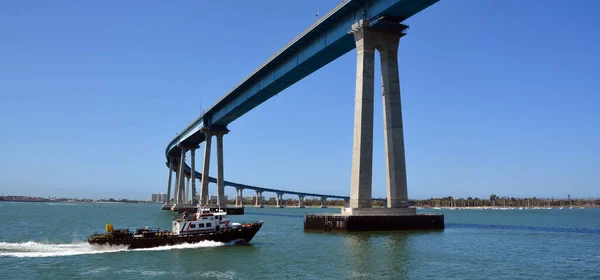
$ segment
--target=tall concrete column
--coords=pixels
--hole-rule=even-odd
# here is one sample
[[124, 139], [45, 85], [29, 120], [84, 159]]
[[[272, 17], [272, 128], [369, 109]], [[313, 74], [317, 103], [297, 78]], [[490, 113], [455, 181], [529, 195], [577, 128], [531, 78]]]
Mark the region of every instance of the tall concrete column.
[[355, 208], [367, 208], [371, 207], [372, 188], [372, 165], [374, 98], [374, 54], [375, 48], [374, 35], [368, 27], [367, 21], [362, 20], [352, 25], [352, 32], [354, 35], [357, 53], [356, 93], [355, 98], [354, 127], [351, 182], [351, 194], [350, 207]]
[[184, 175], [182, 183], [180, 190], [180, 194], [179, 203], [185, 203], [185, 195], [187, 180], [186, 181], [187, 175], [186, 177], [184, 173]]
[[193, 204], [195, 203], [194, 198], [195, 197], [197, 192], [196, 187], [196, 179], [195, 172], [196, 174], [195, 161], [195, 150], [199, 147], [197, 146], [190, 148], [191, 158], [191, 172], [192, 190], [191, 203]]
[[256, 190], [256, 200], [255, 207], [258, 208], [263, 208], [262, 197], [262, 195], [263, 191]]
[[235, 206], [236, 208], [239, 204], [240, 197], [239, 196], [239, 187], [235, 187], [236, 192], [235, 199]]
[[190, 197], [191, 181], [191, 176], [189, 177], [187, 177], [187, 183], [185, 195], [185, 202], [186, 204], [191, 203], [190, 201]]
[[282, 197], [283, 193], [276, 193], [276, 204], [277, 202], [276, 206], [277, 208], [281, 208], [283, 207], [282, 202]]
[[169, 158], [169, 170], [168, 183], [168, 187], [167, 196], [165, 204], [169, 204], [170, 203], [171, 193], [172, 175], [173, 171], [173, 159], [171, 158]]
[[223, 151], [223, 135], [229, 132], [226, 130], [219, 130], [213, 133], [215, 134], [217, 141], [217, 204], [221, 207], [226, 207], [227, 203], [225, 197], [224, 186], [225, 188], [224, 181], [224, 174]]
[[[178, 200], [178, 196], [179, 182], [180, 175], [178, 175], [182, 172], [178, 168], [176, 172], [175, 184], [173, 194], [173, 204], [176, 204]], [[178, 157], [177, 166], [179, 166], [180, 157], [179, 159]]]
[[183, 192], [185, 181], [184, 182], [185, 177], [185, 173], [184, 171], [186, 150], [185, 147], [180, 146], [181, 153], [180, 158], [178, 172], [178, 180], [177, 185], [178, 185], [176, 189], [177, 194], [175, 195], [176, 199], [176, 203], [182, 203], [183, 197]]
[[321, 197], [321, 208], [327, 208], [326, 203], [326, 197]]
[[[198, 190], [196, 187], [193, 191], [192, 198], [192, 204], [194, 204], [198, 205], [199, 203], [199, 195]], [[194, 179], [196, 180], [199, 178]]]
[[239, 197], [240, 196], [239, 206], [242, 207], [243, 207], [243, 192], [244, 188], [240, 188], [239, 193], [240, 193]]
[[186, 177], [184, 173], [184, 179], [183, 177], [182, 185], [180, 189], [180, 196], [179, 203], [184, 204], [185, 202], [185, 195], [187, 184], [187, 179], [186, 181], [187, 175]]
[[299, 195], [299, 206], [297, 207], [301, 208], [305, 208], [304, 203], [304, 197], [303, 195]]
[[175, 204], [177, 200], [177, 197], [179, 185], [179, 175], [180, 171], [179, 170], [180, 159], [179, 157], [173, 159], [173, 164], [174, 168], [177, 167], [177, 170], [173, 171], [175, 172], [175, 176], [173, 192], [171, 199], [172, 199], [172, 203]]
[[185, 194], [187, 182], [186, 178], [187, 178], [186, 174], [184, 174], [184, 176], [181, 187], [180, 188], [180, 194], [179, 203], [185, 203]]
[[209, 198], [208, 193], [209, 174], [210, 160], [211, 142], [212, 134], [208, 132], [203, 131], [206, 137], [205, 142], [204, 157], [202, 174], [201, 189], [200, 193], [199, 202], [202, 206], [207, 206]]
[[378, 49], [381, 59], [382, 93], [384, 124], [384, 146], [386, 158], [386, 170], [387, 208], [408, 208], [407, 182], [403, 130], [403, 126], [400, 89], [399, 83], [398, 60], [397, 54], [400, 37], [404, 34], [395, 34], [380, 32], [377, 50]]

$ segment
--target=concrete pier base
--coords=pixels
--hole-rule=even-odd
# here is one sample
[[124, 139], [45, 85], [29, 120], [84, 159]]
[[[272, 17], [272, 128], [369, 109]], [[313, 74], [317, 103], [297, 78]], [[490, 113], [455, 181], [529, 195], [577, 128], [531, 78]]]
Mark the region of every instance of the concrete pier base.
[[185, 211], [189, 213], [193, 213], [196, 208], [197, 210], [197, 205], [191, 204], [185, 204], [179, 203], [173, 205], [170, 210], [174, 212], [177, 212], [182, 213]]
[[398, 216], [412, 215], [416, 215], [416, 208], [341, 208], [341, 215], [345, 215], [347, 216], [351, 215], [364, 216], [389, 216], [393, 215]]
[[386, 231], [409, 230], [444, 230], [444, 215], [442, 214], [382, 215], [377, 215], [373, 213], [369, 213], [369, 215], [346, 215], [324, 214], [311, 214], [305, 215], [304, 222], [304, 231], [347, 231]]

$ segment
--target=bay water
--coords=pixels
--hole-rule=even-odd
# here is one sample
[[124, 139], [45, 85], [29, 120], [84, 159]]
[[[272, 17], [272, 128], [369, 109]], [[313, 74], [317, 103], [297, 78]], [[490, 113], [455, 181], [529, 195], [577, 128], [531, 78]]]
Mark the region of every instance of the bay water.
[[264, 225], [249, 245], [208, 242], [135, 250], [118, 247], [101, 247], [88, 245], [85, 238], [92, 233], [104, 231], [106, 223], [112, 223], [115, 228], [140, 228], [145, 226], [168, 229], [175, 214], [169, 211], [162, 211], [159, 204], [81, 203], [74, 202], [52, 203], [0, 202], [0, 279], [114, 279], [118, 278], [167, 279], [445, 279], [600, 279], [600, 209], [480, 210], [419, 210], [420, 213], [445, 213], [446, 230], [426, 232], [411, 231], [405, 232], [332, 233], [303, 231], [303, 216], [307, 213], [339, 213], [340, 209], [288, 208], [246, 208], [246, 215], [229, 217], [234, 221], [264, 220]]

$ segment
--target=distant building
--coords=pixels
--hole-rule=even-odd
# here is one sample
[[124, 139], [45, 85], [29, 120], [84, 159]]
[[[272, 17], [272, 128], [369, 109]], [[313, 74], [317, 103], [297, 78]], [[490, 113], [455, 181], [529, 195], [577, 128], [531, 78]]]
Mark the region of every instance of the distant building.
[[166, 194], [164, 193], [160, 193], [158, 194], [152, 194], [151, 198], [151, 202], [158, 203], [162, 203], [166, 202]]
[[[256, 197], [258, 196], [255, 195], [247, 195], [245, 199], [247, 200], [256, 201]], [[267, 201], [265, 197], [266, 196], [261, 196], [261, 198], [263, 202]]]
[[[210, 201], [208, 202], [211, 202], [216, 203], [217, 201], [217, 196], [215, 195], [211, 195], [210, 197]], [[228, 197], [226, 194], [224, 198], [227, 202], [228, 199]]]

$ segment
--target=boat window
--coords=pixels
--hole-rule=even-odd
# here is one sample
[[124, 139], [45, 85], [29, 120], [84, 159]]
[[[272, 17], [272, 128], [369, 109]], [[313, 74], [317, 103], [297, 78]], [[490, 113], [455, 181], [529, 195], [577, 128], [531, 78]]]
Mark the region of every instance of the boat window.
[[200, 228], [204, 227], [204, 224], [203, 223], [199, 223], [198, 226]]
[[211, 223], [207, 223], [206, 226], [207, 227], [211, 227]]
[[194, 228], [197, 226], [195, 224], [190, 224], [192, 225], [189, 227]]

